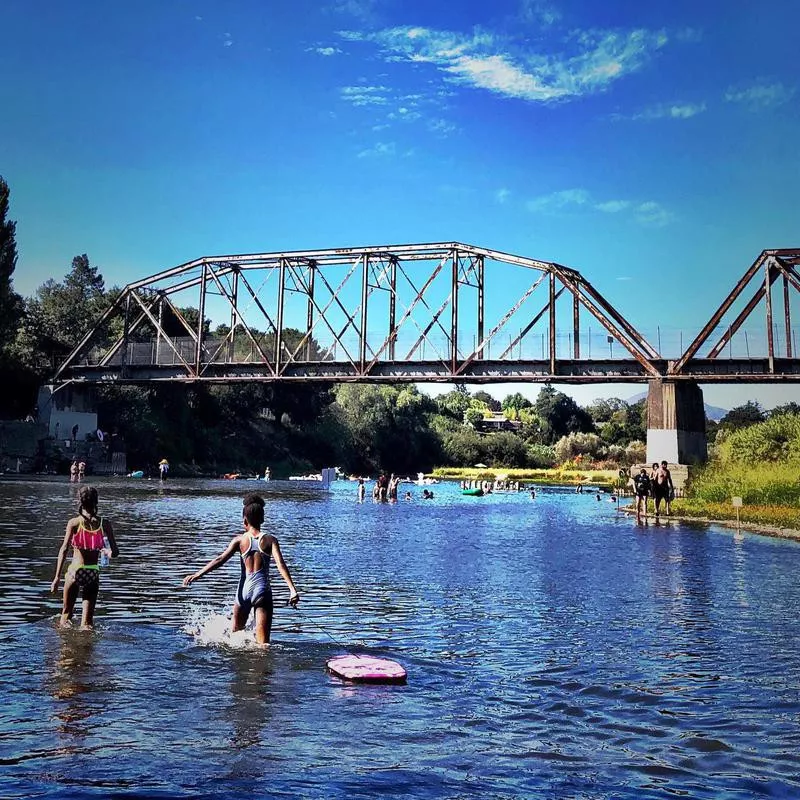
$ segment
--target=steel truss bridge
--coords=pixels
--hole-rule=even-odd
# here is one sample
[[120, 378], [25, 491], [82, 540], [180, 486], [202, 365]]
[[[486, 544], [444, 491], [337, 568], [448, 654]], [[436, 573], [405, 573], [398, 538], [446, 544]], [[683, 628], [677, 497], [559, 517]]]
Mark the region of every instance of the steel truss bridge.
[[[54, 386], [152, 382], [331, 381], [497, 382], [528, 381], [568, 383], [665, 381], [730, 382], [800, 382], [800, 366], [790, 317], [800, 291], [800, 248], [763, 250], [688, 347], [665, 357], [577, 270], [555, 263], [454, 242], [202, 257], [128, 285], [60, 366], [54, 376]], [[764, 315], [756, 330], [743, 327], [746, 322], [756, 320]], [[635, 293], [654, 291], [651, 285], [641, 285]], [[782, 296], [775, 301], [776, 283], [782, 288]]]

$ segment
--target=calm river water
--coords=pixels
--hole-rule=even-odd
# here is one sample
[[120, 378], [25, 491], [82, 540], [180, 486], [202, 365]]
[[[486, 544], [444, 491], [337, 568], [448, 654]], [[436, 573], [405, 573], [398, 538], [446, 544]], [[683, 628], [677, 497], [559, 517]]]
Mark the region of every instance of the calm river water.
[[[122, 555], [103, 573], [96, 632], [58, 631], [53, 623], [60, 604], [48, 591], [65, 522], [74, 509], [77, 489], [61, 480], [0, 482], [0, 590], [3, 600], [0, 624], [0, 797], [15, 797], [568, 798], [717, 798], [800, 797], [800, 548], [794, 543], [687, 525], [638, 528], [611, 503], [571, 492], [463, 497], [454, 485], [434, 487], [436, 499], [389, 504], [356, 503], [354, 483], [339, 482], [331, 493], [300, 490], [288, 483], [98, 481], [102, 510], [115, 522]], [[225, 631], [239, 569], [235, 560], [184, 591], [180, 579], [222, 549], [238, 528], [242, 493], [258, 486], [266, 490], [268, 529], [277, 534], [302, 596], [300, 611], [285, 608], [286, 586], [272, 567], [277, 607], [272, 647], [265, 651]], [[350, 686], [325, 674], [325, 659], [350, 649], [394, 658], [409, 670], [407, 686]]]

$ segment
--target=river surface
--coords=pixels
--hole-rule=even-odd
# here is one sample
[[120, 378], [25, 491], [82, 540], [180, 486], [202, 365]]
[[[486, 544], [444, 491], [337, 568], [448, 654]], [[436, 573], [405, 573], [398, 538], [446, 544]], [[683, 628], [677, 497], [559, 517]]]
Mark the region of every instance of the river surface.
[[[98, 480], [102, 512], [114, 521], [121, 553], [103, 573], [94, 633], [56, 629], [60, 599], [48, 593], [66, 520], [75, 511], [77, 488], [59, 480], [0, 481], [0, 797], [305, 798], [715, 798], [800, 797], [800, 548], [796, 543], [683, 524], [639, 527], [607, 500], [549, 488], [536, 494], [464, 497], [454, 484], [434, 486], [435, 498], [390, 504], [356, 503], [354, 483], [340, 482], [328, 493], [277, 482], [153, 481]], [[257, 486], [267, 495], [267, 530], [276, 534], [302, 596], [300, 610], [286, 608], [287, 588], [272, 566], [276, 611], [271, 648], [257, 648], [249, 632], [231, 636], [227, 623], [239, 569], [236, 559], [184, 590], [180, 579], [221, 551], [238, 529], [242, 494]], [[409, 672], [406, 686], [347, 685], [325, 673], [326, 659], [351, 650], [398, 660]]]

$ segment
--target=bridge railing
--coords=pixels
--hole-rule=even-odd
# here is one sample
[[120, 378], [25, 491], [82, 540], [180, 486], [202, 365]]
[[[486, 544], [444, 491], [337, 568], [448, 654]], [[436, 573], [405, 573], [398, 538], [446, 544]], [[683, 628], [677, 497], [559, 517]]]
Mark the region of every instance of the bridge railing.
[[[169, 346], [163, 337], [153, 337], [148, 340], [128, 343], [124, 362], [132, 366], [175, 366], [184, 361], [192, 363], [196, 356], [196, 342], [189, 336], [171, 338]], [[484, 345], [482, 358], [512, 361], [547, 361], [550, 357], [549, 337], [545, 331], [533, 332], [516, 342], [518, 331], [512, 331]], [[359, 337], [354, 334], [342, 336], [338, 341], [315, 341], [310, 351], [303, 347], [294, 356], [290, 346], [284, 347], [282, 360], [299, 363], [342, 362], [358, 353]], [[262, 355], [251, 341], [238, 341], [232, 347], [221, 338], [210, 337], [203, 340], [201, 359], [202, 363], [233, 364], [263, 363]], [[601, 361], [630, 360], [630, 354], [607, 331], [588, 328], [579, 336], [580, 359]], [[402, 359], [413, 350], [409, 361], [426, 361], [451, 358], [449, 340], [443, 335], [429, 335], [419, 342], [417, 337], [407, 334], [398, 337], [395, 348], [397, 358]], [[738, 330], [719, 353], [718, 359], [750, 359], [767, 357], [767, 335], [764, 329], [753, 328]], [[662, 359], [678, 359], [694, 332], [675, 328], [659, 327], [643, 331]], [[800, 327], [792, 327], [789, 341], [776, 324], [773, 336], [775, 355], [782, 358], [798, 357], [797, 342], [800, 338]], [[573, 360], [575, 351], [573, 330], [556, 330], [556, 358], [560, 361]], [[475, 351], [479, 344], [477, 334], [461, 331], [457, 337], [459, 358], [465, 358]], [[83, 364], [99, 365], [103, 359], [104, 349], [97, 347], [87, 352]], [[120, 366], [123, 362], [123, 351], [121, 347], [106, 363], [110, 366]], [[718, 326], [711, 338], [716, 342], [727, 332], [726, 326]], [[271, 348], [267, 348], [269, 358], [274, 355]], [[706, 357], [707, 353], [701, 350], [698, 357]], [[389, 360], [385, 352], [380, 360]], [[377, 341], [377, 334], [367, 339]]]

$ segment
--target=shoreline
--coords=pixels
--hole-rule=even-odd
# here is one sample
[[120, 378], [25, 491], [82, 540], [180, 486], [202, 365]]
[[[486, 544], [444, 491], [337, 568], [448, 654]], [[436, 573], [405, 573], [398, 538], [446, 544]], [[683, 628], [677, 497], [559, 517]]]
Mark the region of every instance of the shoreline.
[[[736, 519], [720, 519], [708, 517], [692, 516], [673, 513], [669, 516], [663, 515], [659, 518], [691, 523], [711, 524], [731, 529], [735, 532], [739, 530], [769, 537], [800, 541], [800, 530], [761, 523], [740, 521], [737, 525]], [[619, 510], [635, 517], [635, 504], [620, 506]], [[647, 517], [650, 521], [655, 518], [654, 514], [648, 513]]]

